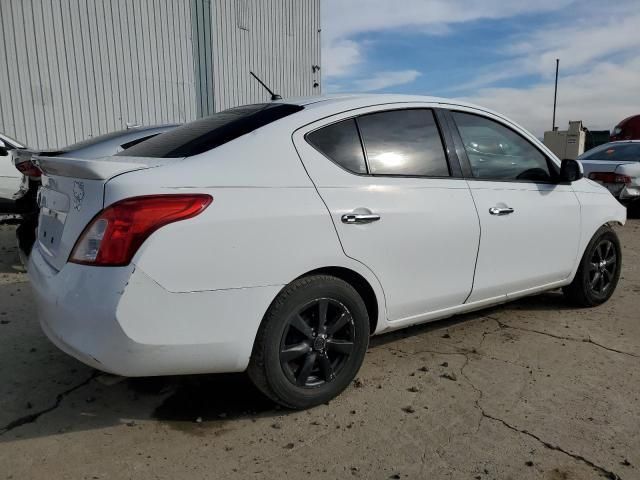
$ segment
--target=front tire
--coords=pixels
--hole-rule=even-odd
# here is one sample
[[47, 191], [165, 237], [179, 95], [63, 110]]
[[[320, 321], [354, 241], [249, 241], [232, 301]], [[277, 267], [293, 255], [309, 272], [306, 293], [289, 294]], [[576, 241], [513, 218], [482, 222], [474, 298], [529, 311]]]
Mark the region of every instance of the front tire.
[[607, 301], [612, 295], [616, 288], [620, 276], [622, 261], [620, 243], [616, 234], [610, 227], [605, 225], [594, 234], [584, 253], [575, 277], [571, 284], [562, 289], [569, 302], [578, 307], [594, 307]]
[[286, 407], [296, 409], [306, 409], [326, 402], [337, 396], [351, 383], [362, 364], [369, 340], [369, 320], [366, 307], [361, 297], [351, 285], [341, 279], [327, 275], [315, 275], [298, 279], [286, 287], [274, 301], [267, 312], [257, 335], [248, 369], [248, 373], [253, 382], [266, 396]]

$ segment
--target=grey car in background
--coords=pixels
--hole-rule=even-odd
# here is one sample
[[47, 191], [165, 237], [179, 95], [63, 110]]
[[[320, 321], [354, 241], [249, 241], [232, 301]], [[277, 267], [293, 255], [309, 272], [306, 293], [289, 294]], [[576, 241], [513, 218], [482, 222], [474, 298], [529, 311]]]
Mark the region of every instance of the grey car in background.
[[13, 156], [14, 165], [26, 178], [28, 182], [26, 192], [21, 198], [15, 212], [22, 216], [22, 220], [16, 232], [20, 254], [24, 264], [35, 241], [38, 217], [37, 192], [41, 184], [40, 179], [41, 172], [33, 161], [40, 155], [51, 157], [54, 156], [79, 158], [84, 159], [97, 159], [112, 156], [160, 134], [176, 128], [180, 124], [169, 124], [143, 127], [135, 127], [98, 136], [55, 150], [34, 150], [26, 148], [16, 150]]
[[629, 208], [637, 211], [640, 206], [640, 140], [610, 142], [591, 149], [577, 158], [582, 163], [585, 177], [589, 178], [602, 184], [622, 203], [627, 204]]

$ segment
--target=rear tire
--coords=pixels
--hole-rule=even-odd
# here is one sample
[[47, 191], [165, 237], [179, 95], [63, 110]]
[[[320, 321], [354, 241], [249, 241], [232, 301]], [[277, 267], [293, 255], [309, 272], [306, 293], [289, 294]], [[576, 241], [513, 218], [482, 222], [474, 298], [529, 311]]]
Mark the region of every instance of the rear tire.
[[579, 307], [594, 307], [607, 301], [615, 290], [620, 276], [622, 261], [621, 250], [619, 240], [616, 234], [609, 226], [605, 225], [596, 232], [589, 243], [584, 253], [575, 277], [571, 284], [563, 288], [564, 295], [570, 303]]
[[366, 307], [361, 297], [351, 285], [341, 279], [327, 275], [315, 275], [298, 279], [286, 287], [273, 302], [264, 318], [257, 335], [248, 369], [249, 376], [258, 389], [277, 403], [292, 409], [306, 409], [326, 402], [337, 396], [351, 383], [362, 364], [369, 340], [369, 321]]

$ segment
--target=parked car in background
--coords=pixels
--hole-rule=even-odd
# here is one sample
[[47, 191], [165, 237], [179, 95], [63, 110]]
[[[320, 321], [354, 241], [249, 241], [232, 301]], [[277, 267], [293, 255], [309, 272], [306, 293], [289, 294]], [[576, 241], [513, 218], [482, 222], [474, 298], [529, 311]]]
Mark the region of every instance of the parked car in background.
[[24, 218], [16, 231], [20, 253], [24, 261], [29, 255], [35, 239], [38, 217], [37, 192], [41, 185], [40, 178], [41, 172], [33, 161], [37, 156], [58, 157], [71, 157], [79, 159], [97, 159], [114, 155], [155, 136], [173, 129], [179, 125], [175, 124], [154, 126], [135, 127], [98, 136], [55, 150], [38, 151], [24, 148], [17, 151], [14, 157], [14, 171], [22, 173], [28, 180], [28, 187], [18, 213]]
[[28, 270], [43, 330], [58, 347], [96, 369], [128, 376], [137, 376], [247, 371], [258, 389], [278, 403], [293, 408], [306, 408], [329, 401], [350, 384], [362, 363], [371, 335], [450, 316], [560, 287], [571, 302], [584, 307], [599, 305], [611, 297], [620, 276], [621, 248], [611, 223], [625, 223], [625, 209], [601, 185], [583, 178], [580, 164], [574, 160], [559, 161], [538, 139], [500, 114], [458, 101], [414, 96], [362, 95], [328, 97], [243, 106], [191, 122], [101, 161], [41, 155], [36, 162], [43, 172], [40, 226]]
[[629, 204], [636, 210], [640, 196], [640, 140], [612, 142], [602, 145], [584, 153], [577, 158], [583, 166], [585, 176], [602, 184], [621, 202]]
[[13, 159], [17, 151], [25, 148], [23, 144], [5, 135], [0, 134], [0, 213], [14, 213], [15, 207], [15, 201], [25, 192], [25, 181], [22, 174], [15, 169]]
[[615, 126], [610, 138], [611, 141], [628, 140], [640, 140], [640, 115], [635, 115], [624, 119], [616, 127]]

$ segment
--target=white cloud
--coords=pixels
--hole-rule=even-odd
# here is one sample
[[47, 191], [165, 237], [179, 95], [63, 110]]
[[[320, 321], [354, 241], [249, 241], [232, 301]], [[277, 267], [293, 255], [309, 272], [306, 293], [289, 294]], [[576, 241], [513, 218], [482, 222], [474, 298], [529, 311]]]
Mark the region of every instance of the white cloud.
[[[457, 87], [458, 91], [475, 92], [466, 94], [468, 100], [506, 114], [538, 136], [551, 128], [553, 103], [553, 80], [556, 58], [560, 58], [560, 69], [557, 118], [556, 124], [562, 129], [566, 128], [569, 120], [581, 120], [592, 130], [609, 130], [626, 116], [638, 113], [639, 104], [635, 100], [640, 82], [640, 13], [622, 2], [615, 11], [576, 17], [574, 22], [541, 27], [524, 35], [511, 45], [497, 51], [509, 57], [490, 66], [471, 81]], [[532, 75], [540, 79], [532, 85], [523, 87], [491, 87], [497, 82], [505, 82]]]
[[375, 91], [394, 86], [410, 83], [416, 80], [421, 74], [421, 73], [415, 70], [405, 70], [401, 71], [394, 71], [378, 72], [370, 78], [362, 79], [359, 80], [354, 83], [355, 91], [368, 92]]
[[363, 45], [353, 40], [353, 36], [361, 33], [411, 28], [415, 31], [437, 35], [448, 34], [451, 30], [451, 25], [481, 19], [490, 19], [505, 18], [524, 13], [561, 9], [573, 0], [539, 0], [535, 2], [519, 0], [504, 2], [504, 0], [405, 0], [401, 2], [385, 0], [324, 0], [322, 5], [323, 71], [325, 78], [346, 76], [355, 73], [359, 65], [363, 62], [365, 54]]
[[472, 90], [502, 81], [527, 75], [540, 75], [546, 78], [553, 77], [555, 69], [555, 59], [559, 57], [561, 74], [573, 74], [592, 67], [593, 62], [628, 53], [633, 54], [640, 51], [640, 12], [623, 12], [617, 11], [616, 15], [579, 18], [569, 25], [546, 26], [530, 33], [504, 49], [497, 48], [497, 54], [509, 57], [491, 65], [485, 70], [477, 73], [472, 80], [456, 86], [452, 90]]
[[502, 0], [404, 0], [400, 1], [378, 0], [325, 0], [323, 4], [323, 35], [330, 41], [340, 38], [347, 38], [355, 34], [364, 32], [388, 30], [409, 27], [427, 27], [441, 25], [447, 25], [481, 19], [490, 19], [505, 18], [524, 13], [546, 11], [559, 9], [569, 4], [572, 0], [538, 0], [534, 2], [526, 0], [517, 0], [506, 2]]
[[[589, 129], [610, 129], [624, 117], [638, 113], [637, 91], [640, 84], [640, 11], [636, 0], [618, 0], [603, 7], [601, 0], [540, 0], [532, 1], [474, 0], [407, 0], [392, 2], [385, 0], [323, 0], [323, 71], [327, 91], [360, 90], [374, 90], [415, 81], [418, 76], [409, 51], [402, 71], [380, 73], [369, 79], [368, 59], [376, 54], [374, 46], [360, 40], [358, 34], [390, 31], [448, 35], [465, 28], [463, 23], [485, 19], [506, 19], [528, 13], [555, 12], [541, 20], [527, 23], [518, 18], [519, 33], [485, 46], [494, 50], [495, 60], [469, 74], [469, 81], [456, 86], [443, 85], [442, 89], [465, 96], [467, 100], [492, 108], [509, 116], [539, 136], [551, 127], [555, 59], [560, 57], [560, 74], [557, 125], [565, 129], [569, 120], [583, 120]], [[513, 86], [524, 81], [528, 82], [523, 87]]]
[[[640, 57], [635, 58], [618, 64], [608, 63], [599, 64], [589, 71], [570, 75], [561, 78], [559, 83], [557, 116], [556, 124], [562, 129], [566, 129], [569, 120], [582, 120], [590, 130], [609, 130], [625, 117], [638, 113], [639, 104], [636, 100], [640, 76]], [[465, 98], [465, 100], [490, 108], [506, 115], [540, 137], [544, 131], [551, 129], [553, 100], [553, 81], [534, 85], [526, 88], [483, 88], [476, 93]]]
[[362, 61], [361, 46], [357, 43], [350, 40], [337, 40], [324, 46], [322, 53], [323, 62], [322, 69], [323, 74], [327, 77], [337, 77], [349, 74], [353, 69], [357, 65]]

